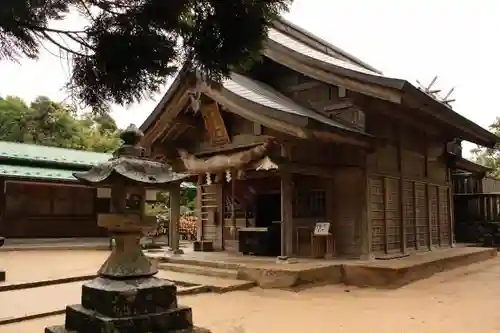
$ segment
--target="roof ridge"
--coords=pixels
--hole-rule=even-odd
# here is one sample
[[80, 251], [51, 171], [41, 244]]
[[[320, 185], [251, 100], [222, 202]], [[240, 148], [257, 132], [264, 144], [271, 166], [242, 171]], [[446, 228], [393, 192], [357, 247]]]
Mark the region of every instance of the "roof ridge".
[[[279, 17], [273, 26], [280, 31], [289, 35], [290, 31], [284, 31], [278, 26], [281, 24], [285, 27], [293, 30], [297, 33], [307, 38], [301, 38], [300, 41], [313, 48], [328, 55], [328, 53], [313, 45], [305, 40], [303, 40], [308, 38], [315, 42], [320, 44], [333, 52], [338, 54], [350, 61], [368, 70], [373, 71], [379, 74], [384, 74], [380, 70], [365, 62], [348, 52], [324, 39], [318, 36], [296, 24], [282, 17]], [[288, 36], [295, 39], [298, 36]]]

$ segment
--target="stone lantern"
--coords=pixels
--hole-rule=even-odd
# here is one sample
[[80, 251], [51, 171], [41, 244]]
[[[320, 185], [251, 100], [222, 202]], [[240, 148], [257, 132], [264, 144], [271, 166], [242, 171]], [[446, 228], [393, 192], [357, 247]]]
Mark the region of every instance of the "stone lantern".
[[[0, 282], [2, 282], [6, 280], [6, 275], [5, 271], [4, 271], [0, 269]], [[5, 242], [5, 238], [4, 237], [0, 237], [0, 247], [2, 247], [3, 246]]]
[[117, 150], [112, 159], [85, 172], [73, 174], [81, 182], [101, 188], [108, 186], [111, 190], [111, 213], [99, 214], [97, 223], [111, 232], [116, 242], [111, 254], [99, 270], [97, 278], [83, 285], [81, 304], [67, 306], [65, 325], [46, 328], [45, 333], [63, 333], [67, 332], [82, 333], [159, 333], [176, 332], [189, 333], [194, 332], [205, 333], [210, 331], [193, 326], [191, 308], [178, 306], [176, 285], [172, 282], [154, 277], [157, 272], [156, 265], [144, 255], [139, 243], [143, 233], [155, 227], [155, 217], [145, 216], [144, 211], [147, 190], [166, 186], [167, 184], [178, 183], [187, 175], [174, 173], [168, 165], [142, 158], [143, 150], [138, 144], [143, 134], [132, 124], [122, 134], [123, 145]]

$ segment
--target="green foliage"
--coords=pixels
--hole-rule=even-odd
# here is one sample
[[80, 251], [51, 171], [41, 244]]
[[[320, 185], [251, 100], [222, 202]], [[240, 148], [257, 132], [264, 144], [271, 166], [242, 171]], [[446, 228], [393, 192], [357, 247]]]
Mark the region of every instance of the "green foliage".
[[[484, 165], [493, 169], [491, 175], [496, 177], [500, 177], [500, 154], [498, 146], [492, 149], [490, 148], [483, 148], [478, 146], [474, 149], [470, 150], [473, 155], [473, 159], [476, 163]], [[489, 126], [489, 130], [494, 133], [498, 136], [500, 136], [500, 118], [497, 117], [494, 123]]]
[[[229, 1], [199, 0], [5, 0], [0, 3], [0, 58], [15, 59], [22, 55], [32, 58], [37, 58], [42, 43], [53, 43], [72, 58], [73, 72], [68, 86], [82, 102], [92, 106], [101, 106], [111, 102], [122, 104], [138, 101], [145, 95], [156, 92], [166, 81], [167, 77], [175, 73], [179, 64], [187, 64], [188, 69], [201, 71], [208, 79], [219, 80], [228, 75], [232, 67], [248, 66], [249, 60], [257, 58], [270, 25], [281, 13], [288, 10], [293, 0], [233, 0]], [[60, 30], [47, 27], [50, 20], [63, 20], [70, 10], [76, 10], [89, 24], [81, 30]]]
[[108, 115], [101, 115], [93, 113], [86, 113], [79, 117], [71, 107], [52, 101], [46, 97], [38, 97], [28, 106], [23, 100], [17, 97], [10, 96], [0, 99], [0, 140], [6, 141], [27, 143], [100, 152], [112, 152], [118, 147], [119, 143], [118, 129], [113, 119]]

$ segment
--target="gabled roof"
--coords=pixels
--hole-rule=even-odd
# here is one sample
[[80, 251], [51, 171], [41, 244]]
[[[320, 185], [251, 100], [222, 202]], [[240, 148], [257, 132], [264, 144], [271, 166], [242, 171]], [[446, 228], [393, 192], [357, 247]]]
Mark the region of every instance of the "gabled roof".
[[[500, 141], [499, 137], [459, 114], [454, 111], [449, 107], [420, 90], [407, 81], [395, 78], [386, 77], [381, 72], [344, 51], [328, 43], [287, 21], [280, 18], [269, 32], [263, 55], [274, 61], [310, 77], [323, 82], [344, 87], [362, 94], [405, 106], [409, 109], [416, 109], [433, 118], [452, 129], [456, 137], [488, 147], [492, 147]], [[173, 83], [158, 105], [141, 126], [141, 130], [145, 132], [163, 111], [180, 86], [186, 73], [183, 68]]]
[[347, 89], [380, 99], [403, 105], [412, 109], [417, 109], [449, 126], [455, 127], [457, 133], [457, 137], [469, 141], [488, 147], [492, 147], [500, 141], [499, 137], [459, 114], [446, 105], [435, 99], [405, 80], [388, 77], [376, 72], [319, 51], [300, 41], [280, 32], [271, 29], [263, 54], [274, 61], [301, 73], [323, 82], [346, 87]]
[[[0, 177], [12, 179], [34, 179], [42, 181], [79, 182], [73, 175], [73, 173], [84, 170], [88, 170], [96, 165], [107, 161], [114, 156], [111, 154], [77, 150], [22, 143], [0, 141]], [[193, 188], [192, 184], [184, 182], [180, 184], [182, 188]]]

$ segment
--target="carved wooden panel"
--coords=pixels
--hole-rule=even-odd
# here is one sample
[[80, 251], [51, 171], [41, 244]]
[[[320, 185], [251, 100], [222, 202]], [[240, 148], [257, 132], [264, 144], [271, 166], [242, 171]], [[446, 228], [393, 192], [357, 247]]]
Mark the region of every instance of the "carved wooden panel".
[[212, 104], [207, 104], [202, 107], [201, 111], [204, 121], [206, 129], [210, 137], [210, 140], [213, 145], [219, 145], [226, 144], [230, 142], [230, 140], [224, 121], [222, 117], [217, 103], [210, 103]]

